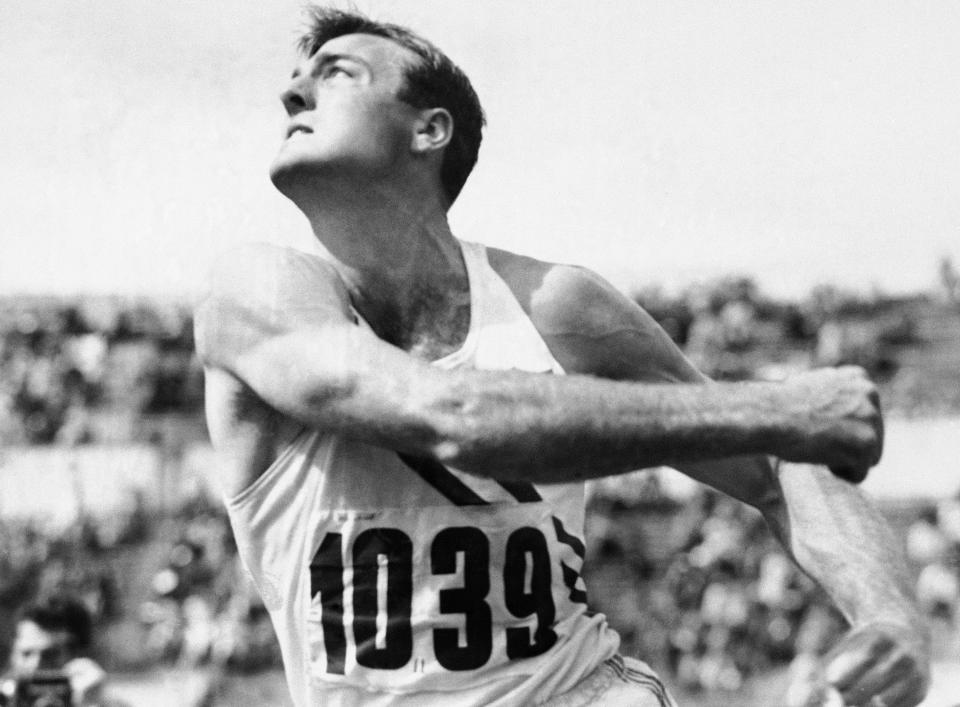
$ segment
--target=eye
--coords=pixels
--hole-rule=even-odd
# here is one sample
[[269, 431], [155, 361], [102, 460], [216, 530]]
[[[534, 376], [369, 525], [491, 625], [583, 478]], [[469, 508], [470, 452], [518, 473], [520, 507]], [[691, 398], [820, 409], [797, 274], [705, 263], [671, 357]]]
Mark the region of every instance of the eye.
[[324, 68], [322, 75], [324, 79], [338, 77], [350, 77], [351, 75], [347, 69], [341, 65], [337, 64], [331, 64]]

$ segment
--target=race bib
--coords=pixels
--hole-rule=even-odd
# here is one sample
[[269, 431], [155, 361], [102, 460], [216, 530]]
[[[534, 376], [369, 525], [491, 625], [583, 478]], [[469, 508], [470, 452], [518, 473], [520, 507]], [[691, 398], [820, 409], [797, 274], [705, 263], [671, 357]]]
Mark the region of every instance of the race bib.
[[313, 678], [385, 689], [437, 689], [450, 684], [450, 674], [483, 674], [485, 680], [492, 672], [528, 674], [530, 666], [521, 662], [545, 654], [565, 637], [569, 623], [585, 609], [586, 597], [580, 574], [584, 550], [582, 540], [569, 533], [547, 504], [541, 502], [482, 506], [323, 512], [316, 521], [315, 551], [309, 569], [311, 598], [307, 631]]

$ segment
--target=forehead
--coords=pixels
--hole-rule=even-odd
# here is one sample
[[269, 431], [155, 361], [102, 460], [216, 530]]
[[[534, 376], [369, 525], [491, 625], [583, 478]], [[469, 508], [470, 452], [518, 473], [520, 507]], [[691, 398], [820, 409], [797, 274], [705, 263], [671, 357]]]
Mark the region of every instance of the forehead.
[[56, 646], [66, 646], [70, 641], [70, 633], [65, 630], [47, 631], [30, 620], [18, 623], [16, 632], [15, 647], [21, 650], [27, 649], [42, 650]]
[[402, 46], [389, 38], [367, 34], [349, 34], [336, 37], [323, 44], [318, 51], [317, 55], [350, 55], [358, 57], [370, 65], [372, 69], [391, 73], [402, 74], [406, 68], [418, 61], [419, 57], [412, 51]]

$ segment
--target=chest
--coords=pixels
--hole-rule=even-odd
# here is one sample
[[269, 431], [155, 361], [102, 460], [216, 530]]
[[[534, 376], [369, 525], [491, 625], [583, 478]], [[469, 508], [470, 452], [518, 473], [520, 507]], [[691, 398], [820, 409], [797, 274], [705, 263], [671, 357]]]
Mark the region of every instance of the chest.
[[404, 308], [396, 307], [384, 308], [372, 313], [371, 318], [364, 317], [377, 336], [421, 360], [432, 361], [442, 358], [463, 347], [471, 327], [471, 304], [468, 293], [446, 295], [424, 289], [413, 303]]

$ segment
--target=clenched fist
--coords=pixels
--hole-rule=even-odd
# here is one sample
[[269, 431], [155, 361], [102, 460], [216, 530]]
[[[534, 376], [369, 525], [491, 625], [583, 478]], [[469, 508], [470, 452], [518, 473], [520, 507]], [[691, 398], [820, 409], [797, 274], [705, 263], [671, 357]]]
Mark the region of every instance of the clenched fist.
[[780, 385], [782, 411], [788, 416], [787, 432], [782, 447], [775, 453], [785, 460], [824, 464], [840, 477], [859, 484], [866, 476], [868, 471], [881, 457], [883, 441], [883, 422], [877, 390], [862, 368], [851, 366], [838, 368], [820, 369], [793, 376]]

